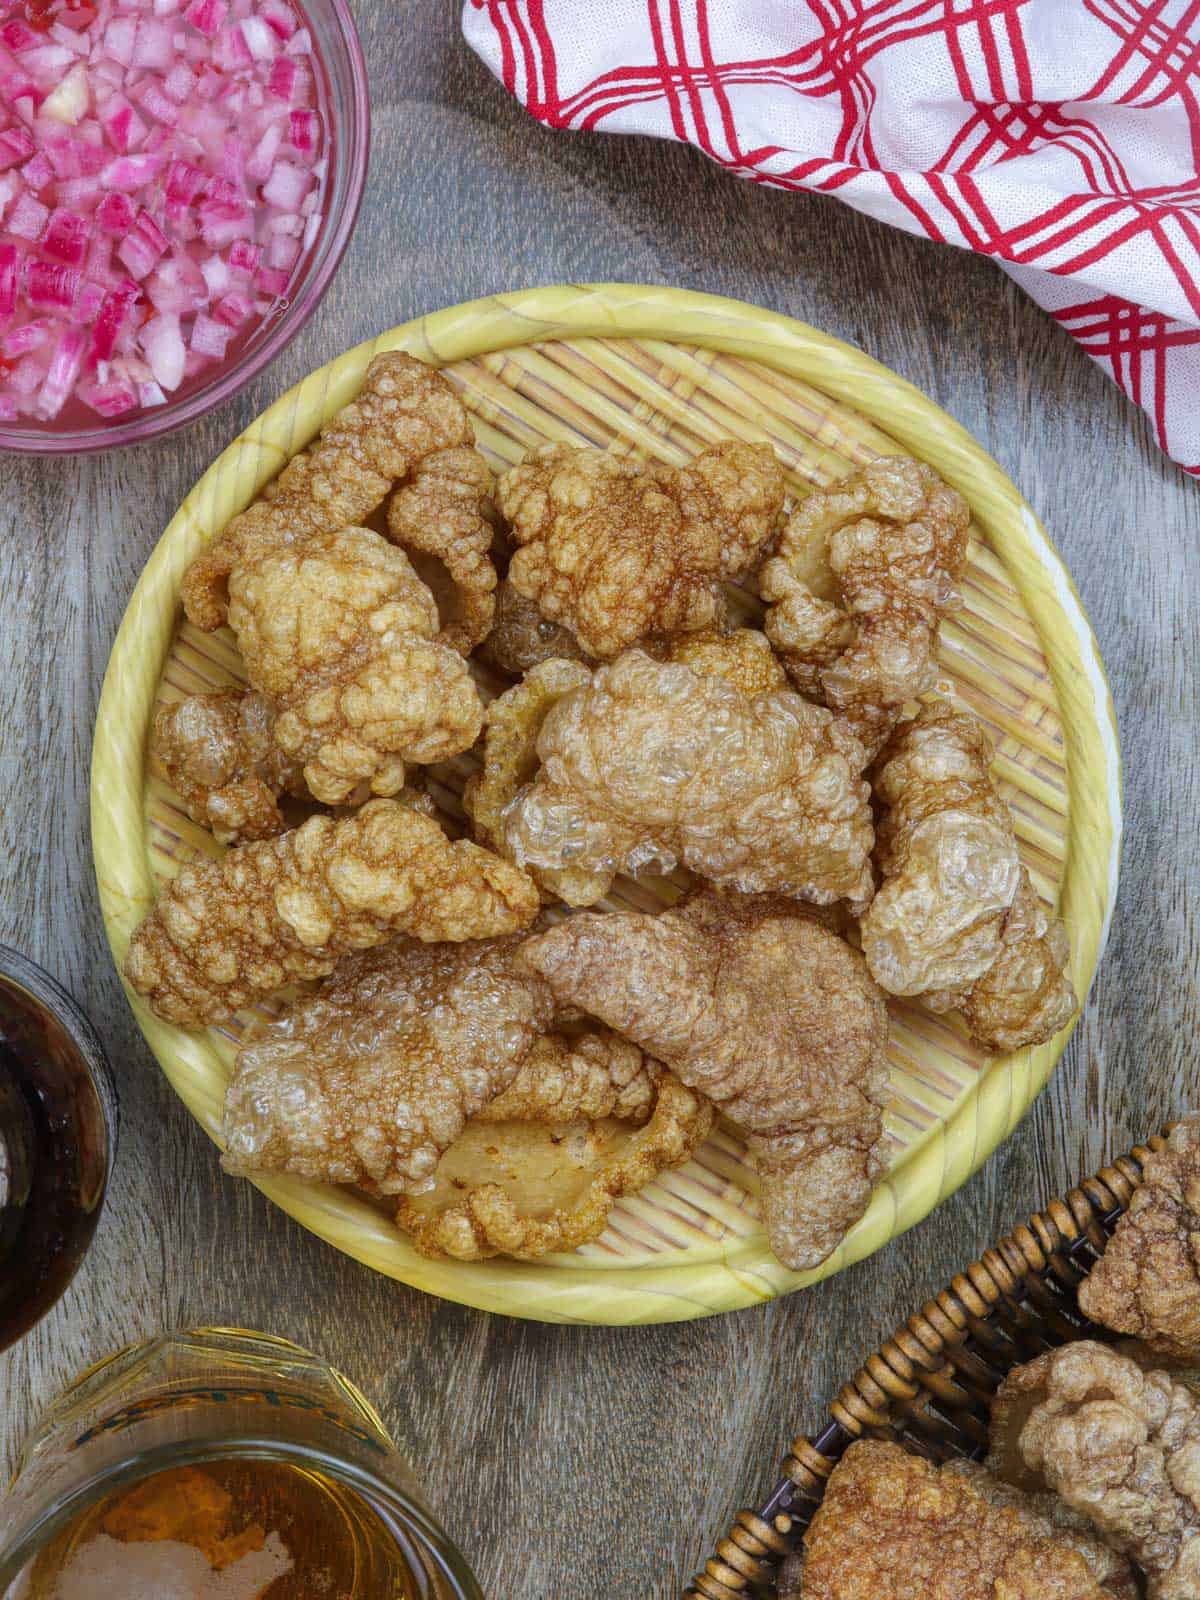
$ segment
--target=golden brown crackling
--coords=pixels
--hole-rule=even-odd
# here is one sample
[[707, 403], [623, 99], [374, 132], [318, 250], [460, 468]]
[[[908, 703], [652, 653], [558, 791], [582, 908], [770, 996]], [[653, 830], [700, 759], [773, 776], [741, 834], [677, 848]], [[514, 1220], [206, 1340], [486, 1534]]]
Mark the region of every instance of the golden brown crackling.
[[503, 853], [535, 870], [570, 870], [591, 877], [587, 897], [562, 887], [558, 892], [572, 904], [594, 904], [618, 872], [668, 871], [681, 864], [711, 882], [749, 892], [779, 891], [819, 903], [868, 899], [874, 885], [869, 856], [874, 837], [867, 785], [862, 776], [866, 752], [827, 709], [811, 705], [789, 689], [749, 696], [723, 677], [701, 675], [689, 666], [656, 661], [636, 648], [594, 672], [590, 682], [564, 695], [546, 714], [536, 741], [541, 768], [503, 815]]
[[742, 693], [751, 697], [787, 687], [787, 674], [764, 634], [756, 629], [742, 628], [727, 632], [709, 630], [675, 636], [665, 643], [663, 659], [688, 666], [700, 676], [720, 678], [730, 683]]
[[327, 976], [340, 955], [375, 945], [401, 933], [426, 941], [474, 939], [516, 931], [535, 918], [539, 901], [534, 883], [515, 867], [468, 841], [451, 843], [433, 820], [394, 800], [379, 800], [340, 820], [321, 815], [274, 839], [236, 846], [220, 861], [185, 865], [134, 934], [124, 970], [130, 983], [160, 1017], [191, 1028], [223, 1020], [239, 1008], [296, 980]]
[[785, 1264], [798, 1269], [819, 1265], [865, 1209], [880, 1167], [881, 1107], [887, 1080], [887, 1011], [860, 955], [792, 902], [774, 896], [752, 897], [710, 891], [663, 915], [582, 913], [525, 941], [518, 959], [547, 981], [559, 1005], [578, 1007], [632, 1040], [712, 1101], [745, 1132], [762, 1181], [764, 1219], [772, 1249]]
[[[485, 734], [480, 771], [468, 781], [462, 800], [480, 842], [504, 854], [503, 832], [505, 812], [538, 770], [537, 738], [547, 715], [564, 695], [589, 683], [590, 671], [577, 661], [554, 659], [541, 662], [527, 672], [522, 680], [490, 703], [485, 715]], [[574, 904], [598, 899], [606, 890], [610, 877], [567, 868], [530, 869], [548, 899], [561, 897]]]
[[160, 704], [155, 713], [151, 741], [152, 752], [161, 760], [169, 783], [182, 800], [192, 820], [211, 830], [218, 841], [226, 844], [271, 837], [285, 830], [287, 825], [277, 802], [281, 794], [302, 797], [308, 793], [299, 767], [278, 748], [273, 738], [274, 708], [264, 695], [228, 688]]
[[1087, 1317], [1115, 1331], [1142, 1340], [1165, 1354], [1186, 1360], [1200, 1359], [1200, 1119], [1192, 1115], [1173, 1128], [1165, 1148], [1148, 1156], [1141, 1181], [1102, 1257], [1081, 1286], [1078, 1300]]
[[400, 1198], [396, 1220], [422, 1255], [476, 1261], [500, 1254], [531, 1260], [553, 1251], [569, 1251], [600, 1235], [618, 1198], [640, 1189], [665, 1170], [686, 1161], [709, 1134], [715, 1114], [706, 1100], [666, 1072], [657, 1079], [655, 1103], [649, 1119], [633, 1130], [611, 1118], [554, 1126], [525, 1121], [473, 1123], [442, 1157], [433, 1191]]
[[927, 465], [904, 457], [883, 457], [869, 463], [858, 475], [809, 495], [787, 521], [775, 555], [765, 563], [759, 577], [760, 592], [769, 606], [764, 628], [801, 691], [858, 720], [862, 733], [871, 726], [879, 743], [903, 705], [933, 686], [938, 629], [942, 616], [962, 602], [957, 588], [967, 565], [969, 510], [964, 500]]
[[641, 463], [600, 450], [549, 446], [501, 476], [497, 499], [516, 545], [507, 580], [551, 621], [569, 627], [589, 656], [608, 659], [650, 632], [672, 633], [712, 627], [724, 619], [722, 581], [749, 566], [774, 535], [784, 496], [783, 474], [770, 447], [729, 440], [708, 448], [682, 469]]
[[376, 356], [368, 367], [360, 393], [328, 421], [311, 447], [292, 458], [254, 504], [236, 517], [186, 571], [181, 593], [188, 617], [196, 626], [212, 631], [225, 619], [227, 579], [238, 565], [254, 564], [269, 552], [317, 534], [360, 523], [381, 504], [389, 490], [429, 453], [473, 443], [470, 421], [460, 399], [440, 373], [404, 353], [392, 352]]
[[1044, 1393], [1027, 1418], [1019, 1437], [1019, 1450], [1027, 1469], [1078, 1513], [1114, 1548], [1132, 1557], [1149, 1577], [1148, 1600], [1193, 1600], [1200, 1591], [1200, 1400], [1191, 1386], [1162, 1371], [1148, 1371], [1126, 1356], [1094, 1341], [1078, 1340], [1051, 1353], [1039, 1378]]
[[488, 635], [494, 618], [497, 575], [490, 555], [494, 532], [484, 513], [495, 486], [491, 471], [478, 449], [464, 445], [432, 453], [419, 461], [389, 503], [387, 517], [389, 537], [406, 550], [436, 557], [444, 566], [454, 590], [455, 607], [450, 617], [442, 616], [439, 640], [465, 656]]
[[280, 1020], [264, 1027], [240, 1050], [225, 1104], [226, 1169], [239, 1174], [284, 1171], [308, 1179], [362, 1185], [379, 1194], [394, 1194], [429, 1182], [441, 1155], [471, 1118], [510, 1085], [552, 1017], [548, 989], [512, 964], [517, 939], [509, 937], [452, 944], [401, 940], [348, 956], [314, 993], [296, 1000]]
[[438, 638], [438, 612], [432, 595], [403, 552], [369, 529], [349, 527], [273, 551], [253, 565], [236, 568], [229, 579], [229, 617], [251, 683], [275, 702], [274, 740], [289, 760], [299, 766], [314, 797], [331, 804], [345, 804], [357, 792], [394, 795], [405, 782], [405, 764], [441, 761], [470, 747], [482, 727], [483, 704], [462, 656]]
[[1018, 1498], [995, 1504], [970, 1473], [938, 1468], [891, 1443], [872, 1439], [852, 1444], [829, 1479], [823, 1501], [805, 1537], [802, 1592], [806, 1600], [1022, 1600], [1110, 1600], [1113, 1593], [1096, 1575], [1108, 1559], [1097, 1550], [1092, 1566], [1074, 1536], [1063, 1535], [1045, 1515]]
[[512, 1083], [475, 1115], [478, 1122], [532, 1121], [559, 1125], [581, 1120], [596, 1121], [605, 1117], [640, 1125], [649, 1118], [655, 1101], [659, 1064], [634, 1044], [606, 1028], [595, 1026], [572, 1032], [554, 1031], [537, 1038]]
[[877, 856], [883, 879], [861, 922], [863, 951], [875, 978], [889, 993], [920, 997], [931, 1010], [960, 1009], [976, 1041], [988, 1049], [1008, 1051], [1048, 1040], [1064, 1026], [1077, 1007], [1067, 968], [1069, 945], [1063, 924], [1045, 913], [1019, 857], [1012, 817], [990, 774], [991, 742], [976, 718], [939, 702], [898, 726], [874, 767], [874, 792], [883, 809], [877, 828]]
[[518, 678], [542, 662], [554, 659], [582, 661], [590, 665], [591, 661], [569, 629], [548, 619], [533, 601], [520, 594], [506, 579], [497, 587], [493, 623], [479, 653], [484, 661], [505, 676]]

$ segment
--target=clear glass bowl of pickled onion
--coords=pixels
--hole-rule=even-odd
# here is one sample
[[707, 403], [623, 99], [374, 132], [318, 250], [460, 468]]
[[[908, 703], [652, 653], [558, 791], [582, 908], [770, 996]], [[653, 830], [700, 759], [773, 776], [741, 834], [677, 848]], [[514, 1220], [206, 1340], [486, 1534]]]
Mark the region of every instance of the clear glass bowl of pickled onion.
[[312, 314], [336, 270], [355, 223], [366, 174], [369, 143], [368, 87], [361, 46], [345, 0], [0, 0], [0, 450], [62, 455], [142, 442], [194, 419], [231, 396], [280, 352]]

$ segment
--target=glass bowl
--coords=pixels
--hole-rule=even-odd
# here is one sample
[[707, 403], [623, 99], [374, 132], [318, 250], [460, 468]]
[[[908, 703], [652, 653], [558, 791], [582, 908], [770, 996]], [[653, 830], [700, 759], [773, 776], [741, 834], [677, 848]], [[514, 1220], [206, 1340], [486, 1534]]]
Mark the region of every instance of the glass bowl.
[[27, 1333], [67, 1289], [90, 1244], [103, 1203], [116, 1146], [118, 1114], [115, 1086], [102, 1042], [86, 1016], [59, 983], [17, 951], [0, 944], [0, 1351]]
[[233, 396], [282, 351], [307, 323], [331, 282], [353, 232], [366, 179], [370, 139], [369, 94], [365, 61], [357, 30], [346, 0], [299, 0], [311, 31], [316, 55], [324, 63], [333, 136], [326, 202], [326, 225], [295, 282], [290, 285], [284, 310], [265, 316], [229, 364], [221, 364], [208, 380], [185, 388], [178, 399], [128, 418], [110, 422], [97, 416], [95, 424], [77, 427], [31, 422], [0, 424], [0, 450], [39, 455], [72, 455], [146, 442], [191, 422]]

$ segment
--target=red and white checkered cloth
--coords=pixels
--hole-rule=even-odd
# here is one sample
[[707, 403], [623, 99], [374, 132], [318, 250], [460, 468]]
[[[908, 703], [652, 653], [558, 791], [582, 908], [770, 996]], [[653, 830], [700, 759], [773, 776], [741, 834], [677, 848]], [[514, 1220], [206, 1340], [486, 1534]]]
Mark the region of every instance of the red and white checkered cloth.
[[1161, 447], [1189, 472], [1200, 476], [1200, 0], [643, 0], [465, 0], [463, 24], [468, 41], [535, 118], [552, 127], [647, 134], [687, 141], [739, 176], [775, 186], [827, 192], [892, 225], [993, 256], [1147, 412]]

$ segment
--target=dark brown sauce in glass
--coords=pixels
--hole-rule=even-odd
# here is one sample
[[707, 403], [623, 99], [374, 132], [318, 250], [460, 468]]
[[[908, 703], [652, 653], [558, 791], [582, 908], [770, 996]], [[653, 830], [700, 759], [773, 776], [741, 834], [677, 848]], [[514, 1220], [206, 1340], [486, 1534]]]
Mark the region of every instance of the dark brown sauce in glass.
[[91, 1241], [103, 1200], [116, 1135], [116, 1099], [100, 1040], [64, 991], [15, 953], [0, 948], [0, 1350], [24, 1335], [66, 1289]]

